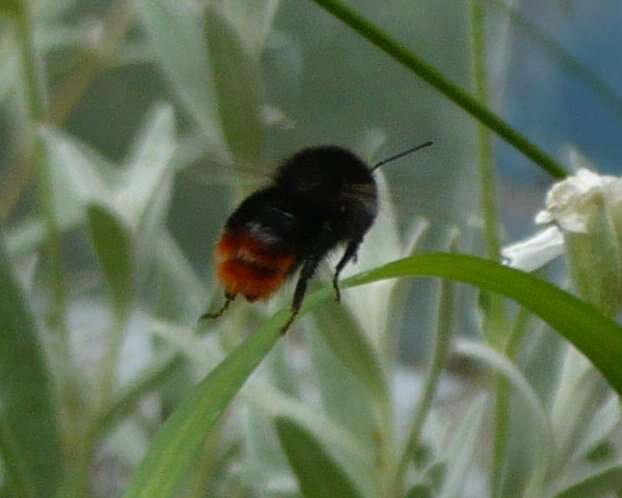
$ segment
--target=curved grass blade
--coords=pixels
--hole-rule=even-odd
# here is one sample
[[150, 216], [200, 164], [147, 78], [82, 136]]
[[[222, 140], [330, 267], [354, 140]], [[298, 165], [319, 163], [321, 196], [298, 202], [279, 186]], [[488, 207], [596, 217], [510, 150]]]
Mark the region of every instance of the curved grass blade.
[[[500, 293], [515, 300], [545, 321], [583, 352], [603, 374], [613, 388], [622, 394], [622, 328], [591, 306], [549, 283], [531, 275], [477, 257], [443, 253], [433, 253], [402, 259], [343, 281], [343, 288], [399, 277], [442, 277], [469, 283], [486, 290]], [[197, 451], [218, 418], [249, 376], [280, 337], [279, 332], [288, 315], [288, 310], [282, 310], [265, 323], [259, 330], [242, 344], [192, 390], [159, 431], [145, 459], [136, 474], [123, 498], [164, 498], [170, 496], [173, 487], [192, 462]], [[333, 296], [332, 286], [328, 286], [308, 296], [300, 313], [308, 312]]]
[[11, 264], [0, 239], [0, 328], [0, 455], [5, 461], [9, 482], [18, 488], [12, 490], [16, 496], [50, 497], [58, 483], [61, 470], [58, 464], [62, 461], [52, 392], [51, 377], [45, 362], [34, 319], [11, 271]]
[[532, 275], [496, 263], [471, 256], [440, 253], [430, 253], [400, 260], [358, 276], [348, 281], [349, 285], [357, 285], [385, 278], [412, 276], [442, 277], [469, 283], [483, 289], [501, 294], [511, 298], [537, 315], [578, 348], [601, 372], [609, 383], [618, 393], [622, 393], [622, 328], [595, 308], [553, 285]]
[[156, 436], [145, 459], [136, 474], [123, 498], [150, 498], [171, 496], [174, 485], [194, 461], [195, 456], [213, 426], [244, 382], [280, 337], [280, 328], [285, 323], [288, 313], [281, 312], [271, 319], [258, 331], [232, 353], [200, 383], [192, 389], [190, 393], [167, 420]]
[[302, 495], [306, 498], [322, 498], [332, 496], [342, 498], [362, 498], [361, 494], [342, 468], [333, 460], [314, 436], [292, 419], [286, 418], [278, 418], [275, 423], [279, 439], [300, 485]]
[[484, 105], [480, 104], [477, 100], [446, 78], [435, 68], [383, 32], [377, 27], [344, 4], [336, 0], [312, 0], [316, 3], [356, 31], [366, 39], [413, 72], [418, 76], [496, 133], [539, 166], [555, 178], [562, 178], [568, 175], [565, 169], [552, 157], [527, 139]]

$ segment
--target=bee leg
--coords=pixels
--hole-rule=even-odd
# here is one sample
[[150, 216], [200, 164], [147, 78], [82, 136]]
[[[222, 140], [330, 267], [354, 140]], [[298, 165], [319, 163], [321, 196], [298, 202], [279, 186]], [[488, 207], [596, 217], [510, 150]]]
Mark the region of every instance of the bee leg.
[[346, 247], [345, 251], [342, 257], [336, 266], [334, 275], [333, 280], [333, 287], [335, 291], [335, 298], [338, 303], [340, 300], [339, 275], [348, 262], [352, 260], [356, 261], [357, 252], [362, 240], [358, 239], [356, 240], [351, 240]]
[[290, 315], [286, 323], [281, 329], [281, 334], [284, 334], [293, 322], [300, 311], [304, 298], [309, 280], [314, 274], [322, 259], [326, 254], [335, 244], [334, 234], [328, 225], [324, 225], [322, 229], [321, 233], [313, 248], [303, 261], [302, 265], [294, 293], [294, 297], [292, 302]]
[[222, 307], [218, 311], [211, 313], [207, 312], [202, 315], [199, 319], [200, 322], [206, 319], [214, 319], [218, 318], [223, 315], [229, 306], [231, 302], [235, 299], [236, 295], [234, 294], [225, 293], [225, 301]]
[[316, 255], [312, 255], [304, 260], [302, 268], [300, 272], [294, 293], [294, 297], [292, 302], [290, 315], [286, 323], [281, 329], [281, 334], [284, 334], [293, 322], [300, 311], [306, 291], [308, 282], [315, 272], [322, 258]]

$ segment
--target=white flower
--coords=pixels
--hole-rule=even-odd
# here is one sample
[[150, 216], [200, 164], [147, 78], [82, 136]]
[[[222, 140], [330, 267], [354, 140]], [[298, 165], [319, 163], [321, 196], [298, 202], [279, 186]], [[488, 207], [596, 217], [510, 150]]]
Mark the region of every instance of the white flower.
[[546, 199], [546, 207], [536, 215], [535, 222], [539, 224], [547, 224], [554, 223], [565, 231], [577, 233], [587, 233], [593, 216], [605, 206], [614, 207], [622, 202], [622, 180], [616, 177], [600, 175], [587, 169], [580, 169], [575, 175], [555, 184], [548, 193]]
[[526, 240], [520, 241], [503, 248], [502, 255], [509, 266], [529, 272], [538, 269], [563, 253], [563, 237], [561, 232], [557, 227], [553, 226], [540, 231]]
[[553, 185], [546, 197], [545, 208], [536, 215], [535, 223], [552, 225], [528, 239], [505, 247], [502, 253], [508, 265], [526, 271], [532, 271], [544, 265], [565, 251], [569, 273], [579, 294], [586, 300], [597, 306], [606, 313], [611, 315], [622, 309], [622, 179], [611, 176], [601, 175], [582, 167], [576, 174]]

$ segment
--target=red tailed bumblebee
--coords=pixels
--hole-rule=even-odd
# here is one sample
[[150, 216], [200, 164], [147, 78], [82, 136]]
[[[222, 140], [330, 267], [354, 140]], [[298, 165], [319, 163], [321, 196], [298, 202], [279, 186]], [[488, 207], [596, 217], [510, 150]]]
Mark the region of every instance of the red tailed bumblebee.
[[344, 267], [354, 258], [363, 239], [375, 220], [378, 200], [377, 187], [373, 172], [382, 165], [433, 144], [428, 142], [381, 161], [371, 167], [350, 151], [337, 146], [320, 146], [303, 149], [285, 161], [277, 170], [270, 185], [252, 194], [244, 200], [228, 219], [215, 249], [217, 277], [225, 289], [225, 303], [218, 312], [204, 314], [200, 319], [220, 317], [239, 293], [250, 302], [267, 298], [280, 287], [285, 280], [299, 270], [289, 319], [282, 329], [282, 334], [288, 329], [300, 310], [309, 280], [314, 274], [319, 264], [329, 252], [341, 244], [345, 244], [345, 250], [336, 266], [333, 278], [336, 300], [340, 299], [339, 276]]

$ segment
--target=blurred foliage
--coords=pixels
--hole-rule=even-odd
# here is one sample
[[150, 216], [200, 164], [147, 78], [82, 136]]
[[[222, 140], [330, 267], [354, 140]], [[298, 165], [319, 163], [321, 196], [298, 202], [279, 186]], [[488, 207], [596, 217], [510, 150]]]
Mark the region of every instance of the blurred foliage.
[[[551, 284], [483, 260], [447, 255], [420, 255], [383, 267], [385, 263], [429, 249], [442, 250], [459, 235], [461, 253], [484, 254], [484, 240], [505, 241], [542, 201], [542, 190], [510, 177], [505, 163], [527, 170], [535, 165], [499, 147], [495, 155], [477, 143], [477, 124], [445, 95], [412, 73], [319, 6], [336, 2], [300, 0], [0, 0], [0, 498], [199, 497], [293, 498], [326, 496], [389, 497], [616, 497], [622, 488], [620, 441], [619, 367], [620, 329], [614, 322]], [[212, 248], [224, 219], [240, 197], [262, 183], [277, 163], [304, 145], [338, 143], [373, 161], [431, 138], [436, 146], [379, 172], [383, 208], [359, 255], [356, 270], [376, 269], [347, 281], [350, 285], [391, 278], [346, 290], [341, 303], [323, 303], [333, 294], [325, 287], [306, 299], [306, 315], [279, 341], [280, 323], [291, 297], [290, 284], [268, 305], [235, 304], [222, 321], [196, 324], [197, 316], [223, 301], [212, 275]], [[573, 14], [573, 2], [456, 1], [360, 0], [349, 4], [355, 14], [371, 21], [381, 39], [399, 41], [402, 52], [427, 64], [484, 112], [493, 109], [555, 160], [564, 162], [552, 130], [540, 135], [524, 116], [537, 113], [531, 100], [520, 100], [529, 111], [517, 116], [508, 92], [524, 81], [512, 72], [526, 35], [547, 58], [546, 68], [562, 67], [617, 113], [616, 74], [608, 81], [533, 20], [534, 9], [563, 26]], [[448, 283], [461, 280], [510, 297], [526, 307], [501, 299], [493, 307], [488, 295]], [[408, 275], [445, 277], [444, 284], [396, 279]], [[617, 8], [614, 0], [603, 2], [596, 20]], [[591, 361], [549, 331], [549, 325], [576, 345]], [[490, 215], [495, 206], [510, 229], [498, 226]], [[492, 172], [496, 160], [501, 169], [495, 198]], [[554, 267], [542, 273], [563, 283], [563, 273]], [[474, 11], [480, 38], [473, 44]], [[486, 83], [488, 92], [470, 89]], [[570, 132], [565, 142], [581, 140]]]

